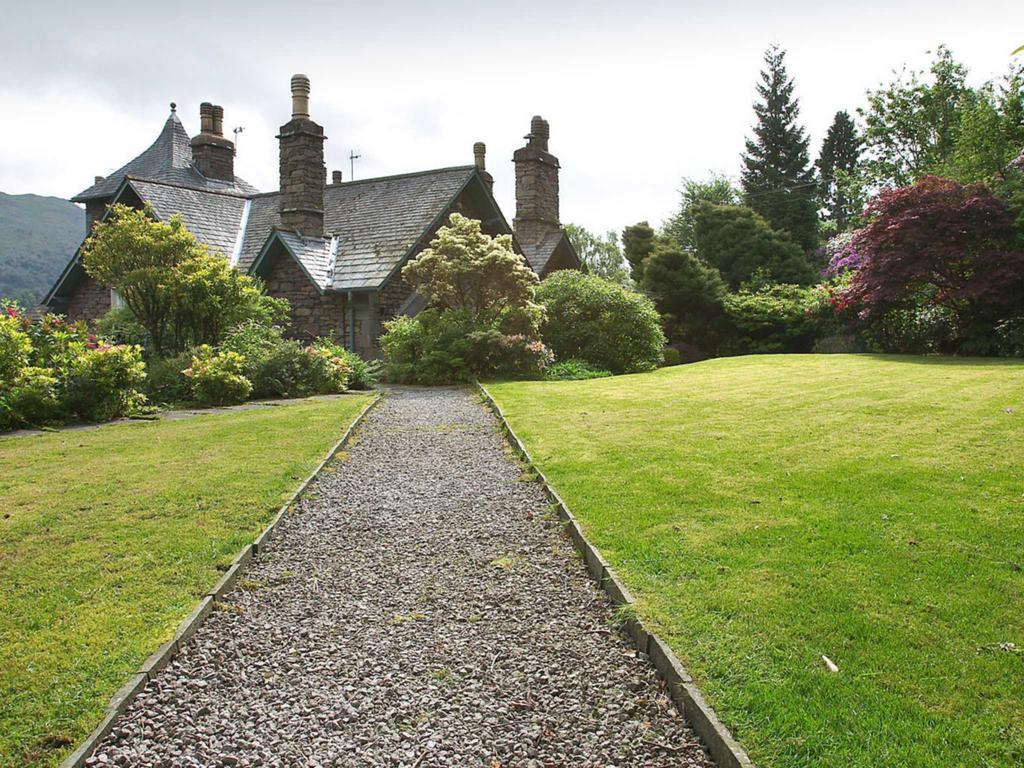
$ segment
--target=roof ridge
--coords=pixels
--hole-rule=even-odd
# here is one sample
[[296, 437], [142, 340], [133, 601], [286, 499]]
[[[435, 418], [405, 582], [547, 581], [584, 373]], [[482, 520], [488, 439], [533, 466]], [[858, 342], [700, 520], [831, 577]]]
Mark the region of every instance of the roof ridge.
[[267, 193], [249, 194], [236, 190], [208, 189], [208, 188], [172, 183], [167, 181], [154, 179], [130, 174], [126, 174], [123, 179], [129, 181], [135, 181], [140, 182], [190, 191], [240, 198], [247, 200], [273, 193]]
[[[395, 179], [402, 179], [454, 171], [476, 171], [476, 165], [463, 165], [461, 166], [452, 166], [440, 168], [375, 177], [344, 182], [340, 184], [325, 184], [324, 189], [343, 189], [356, 185]], [[276, 196], [280, 194], [280, 190], [273, 190], [250, 195], [251, 198]]]

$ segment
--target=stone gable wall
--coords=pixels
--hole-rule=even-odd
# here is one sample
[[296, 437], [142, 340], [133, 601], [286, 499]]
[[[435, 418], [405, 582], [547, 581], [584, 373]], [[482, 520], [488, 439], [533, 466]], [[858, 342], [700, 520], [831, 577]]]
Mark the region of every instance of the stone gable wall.
[[289, 337], [305, 340], [333, 335], [340, 341], [347, 340], [346, 316], [344, 296], [336, 294], [322, 294], [290, 255], [284, 254], [278, 257], [265, 281], [267, 295], [287, 299], [291, 305], [291, 325], [288, 330]]
[[82, 278], [73, 292], [64, 314], [72, 321], [84, 320], [91, 321], [98, 319], [108, 312], [111, 307], [110, 289], [104, 287], [87, 275]]

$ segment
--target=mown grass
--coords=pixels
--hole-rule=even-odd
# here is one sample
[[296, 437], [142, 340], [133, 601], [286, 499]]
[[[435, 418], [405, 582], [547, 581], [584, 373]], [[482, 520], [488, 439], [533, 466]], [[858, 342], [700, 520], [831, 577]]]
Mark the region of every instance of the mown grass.
[[[1021, 362], [861, 356], [763, 356], [718, 360], [641, 375], [583, 382], [531, 382], [488, 385], [515, 429], [597, 544], [639, 598], [639, 612], [667, 639], [754, 759], [763, 767], [1024, 766], [1024, 366]], [[822, 654], [838, 664], [839, 673], [826, 671]]]
[[56, 765], [99, 721], [109, 698], [161, 642], [166, 641], [239, 550], [257, 535], [300, 481], [313, 469], [367, 403], [368, 396], [355, 395], [220, 415], [205, 415], [179, 421], [142, 422], [25, 438], [0, 437], [0, 766]]

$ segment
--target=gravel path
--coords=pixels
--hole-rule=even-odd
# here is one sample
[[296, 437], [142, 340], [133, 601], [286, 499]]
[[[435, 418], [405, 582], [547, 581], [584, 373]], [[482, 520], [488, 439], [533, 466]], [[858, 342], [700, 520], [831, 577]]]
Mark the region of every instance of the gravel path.
[[710, 766], [710, 762], [656, 680], [653, 669], [612, 626], [612, 609], [590, 580], [535, 483], [525, 482], [496, 430], [493, 416], [467, 391], [397, 389], [370, 413], [349, 450], [327, 468], [276, 533], [270, 551], [251, 564], [242, 581], [164, 672], [142, 692], [89, 762], [147, 766], [481, 766], [488, 768], [577, 766]]

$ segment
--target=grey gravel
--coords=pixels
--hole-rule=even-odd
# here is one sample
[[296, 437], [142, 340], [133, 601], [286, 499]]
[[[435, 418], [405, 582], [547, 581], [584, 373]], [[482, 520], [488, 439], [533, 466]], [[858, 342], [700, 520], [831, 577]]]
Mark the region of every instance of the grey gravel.
[[465, 766], [547, 768], [554, 766], [707, 766], [712, 765], [645, 660], [614, 625], [614, 610], [591, 582], [537, 484], [527, 481], [498, 434], [494, 418], [471, 392], [455, 389], [395, 389], [370, 414], [348, 449], [327, 467], [275, 533], [269, 551], [250, 564], [243, 578], [167, 668], [136, 698], [89, 763], [142, 766]]

